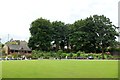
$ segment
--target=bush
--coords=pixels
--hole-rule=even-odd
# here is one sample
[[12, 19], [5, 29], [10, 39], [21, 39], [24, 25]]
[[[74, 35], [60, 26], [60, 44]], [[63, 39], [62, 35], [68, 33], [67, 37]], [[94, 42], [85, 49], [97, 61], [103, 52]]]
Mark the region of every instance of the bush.
[[111, 48], [110, 50], [111, 52], [115, 51], [120, 52], [120, 48]]
[[2, 56], [5, 56], [6, 54], [4, 49], [2, 49]]
[[73, 54], [73, 59], [77, 59], [77, 57], [80, 57], [76, 54]]
[[6, 56], [2, 56], [2, 59], [5, 60]]
[[68, 53], [67, 56], [68, 59], [72, 59], [73, 55], [73, 53]]
[[99, 56], [101, 56], [101, 54], [95, 54], [97, 53], [93, 54], [94, 59], [99, 59]]
[[104, 58], [107, 59], [108, 57], [108, 55], [104, 54]]
[[49, 56], [44, 56], [43, 59], [49, 59]]
[[83, 52], [80, 54], [80, 58], [81, 57], [84, 59], [86, 59], [88, 55], [89, 54], [85, 54], [85, 52]]
[[32, 59], [38, 59], [39, 58], [38, 54], [34, 53], [32, 53]]
[[36, 54], [43, 53], [43, 51], [37, 50], [39, 51], [35, 50], [32, 50], [32, 54]]
[[77, 53], [77, 57], [80, 57], [81, 51], [78, 51]]
[[44, 57], [44, 53], [39, 53], [38, 56], [39, 54], [39, 58]]
[[98, 56], [98, 59], [102, 59], [102, 54], [101, 52]]
[[108, 55], [107, 59], [108, 58], [109, 59], [113, 59], [114, 57], [112, 55]]
[[12, 58], [12, 55], [9, 55], [6, 57], [11, 58]]
[[58, 50], [56, 54], [56, 57], [59, 58], [62, 56], [60, 55], [64, 52], [62, 50]]
[[13, 58], [18, 58], [18, 53], [13, 53], [11, 54]]
[[63, 53], [63, 51], [62, 50], [58, 50], [57, 53]]
[[18, 58], [21, 58], [23, 56], [20, 54], [18, 54]]
[[30, 54], [25, 54], [25, 57], [28, 59], [32, 58], [32, 55]]
[[68, 53], [62, 53], [61, 56], [61, 58], [66, 58], [67, 54]]

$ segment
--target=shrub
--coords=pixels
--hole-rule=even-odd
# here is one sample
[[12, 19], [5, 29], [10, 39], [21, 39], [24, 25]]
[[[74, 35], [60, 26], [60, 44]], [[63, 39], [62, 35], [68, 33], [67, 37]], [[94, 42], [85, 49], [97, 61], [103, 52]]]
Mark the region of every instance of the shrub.
[[102, 54], [101, 52], [98, 56], [98, 59], [102, 59]]
[[6, 54], [4, 49], [2, 49], [2, 56], [5, 56]]
[[56, 57], [59, 58], [62, 56], [60, 55], [64, 52], [62, 50], [58, 50], [56, 54]]
[[62, 58], [66, 58], [67, 54], [66, 53], [62, 53], [61, 56]]
[[104, 54], [104, 58], [107, 59], [108, 55]]
[[45, 55], [44, 54], [43, 59], [49, 59], [50, 57], [51, 56]]
[[113, 52], [114, 51], [120, 52], [120, 48], [112, 48], [109, 50]]
[[73, 53], [69, 53], [71, 54], [68, 56], [72, 58], [73, 57]]
[[77, 59], [75, 58], [79, 57], [77, 54], [73, 54], [73, 59]]
[[13, 53], [11, 54], [13, 58], [18, 58], [18, 53]]
[[32, 58], [32, 55], [30, 54], [25, 54], [25, 57], [28, 59]]
[[112, 59], [115, 58], [111, 55], [107, 55], [107, 59]]
[[55, 52], [51, 52], [51, 57], [56, 57], [56, 53]]
[[82, 52], [80, 55], [80, 57], [84, 58], [85, 59], [86, 59], [88, 55], [86, 54], [84, 53], [86, 52]]
[[39, 58], [38, 54], [34, 53], [32, 53], [32, 59], [38, 59]]
[[77, 57], [80, 57], [81, 51], [78, 51], [77, 53]]
[[6, 57], [11, 58], [12, 58], [12, 55], [9, 55]]
[[95, 54], [97, 53], [93, 54], [94, 59], [98, 59], [101, 54]]
[[68, 59], [72, 59], [73, 55], [73, 53], [68, 53], [67, 56]]
[[58, 53], [63, 53], [63, 51], [62, 50], [58, 50], [57, 54]]
[[2, 58], [6, 58], [6, 56], [2, 56]]
[[20, 54], [18, 54], [18, 58], [21, 58], [23, 56]]

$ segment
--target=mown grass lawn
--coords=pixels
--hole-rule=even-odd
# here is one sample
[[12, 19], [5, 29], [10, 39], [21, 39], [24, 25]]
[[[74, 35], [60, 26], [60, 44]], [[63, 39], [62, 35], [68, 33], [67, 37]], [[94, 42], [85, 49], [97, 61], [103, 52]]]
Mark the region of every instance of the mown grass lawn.
[[109, 61], [98, 60], [94, 61], [96, 60], [25, 60], [21, 61], [15, 60], [17, 61], [3, 61], [2, 64], [2, 74], [3, 72], [2, 77], [5, 78], [117, 78], [118, 76], [118, 61], [114, 61], [108, 60]]

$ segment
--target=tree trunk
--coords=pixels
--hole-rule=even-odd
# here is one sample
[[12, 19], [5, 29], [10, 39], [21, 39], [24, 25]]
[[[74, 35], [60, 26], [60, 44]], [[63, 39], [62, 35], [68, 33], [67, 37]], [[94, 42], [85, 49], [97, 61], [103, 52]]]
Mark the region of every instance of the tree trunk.
[[59, 49], [59, 41], [56, 41], [56, 51], [60, 50]]
[[67, 52], [70, 52], [70, 45], [68, 39], [67, 42]]
[[102, 59], [106, 59], [104, 57], [104, 48], [102, 46]]

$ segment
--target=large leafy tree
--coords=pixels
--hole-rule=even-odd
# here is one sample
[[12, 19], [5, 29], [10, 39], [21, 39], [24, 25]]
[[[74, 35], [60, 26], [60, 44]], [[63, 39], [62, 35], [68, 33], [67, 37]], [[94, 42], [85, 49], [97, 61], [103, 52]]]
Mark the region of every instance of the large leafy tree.
[[104, 15], [98, 16], [99, 15], [95, 15], [94, 14], [93, 19], [92, 21], [96, 24], [95, 25], [96, 30], [94, 34], [96, 35], [96, 46], [99, 48], [101, 48], [103, 54], [104, 52], [106, 49], [106, 48], [111, 46], [114, 45], [116, 37], [118, 36], [118, 33], [116, 31], [117, 27], [114, 25], [112, 23], [108, 17], [107, 19]]
[[83, 50], [81, 49], [83, 45], [84, 44], [88, 41], [84, 41], [86, 40], [86, 37], [85, 32], [82, 31], [82, 28], [84, 28], [86, 21], [81, 19], [82, 20], [74, 21], [76, 22], [72, 25], [71, 25], [70, 29], [71, 29], [70, 37], [70, 41], [71, 49], [74, 51]]
[[86, 38], [88, 42], [89, 40], [89, 44], [86, 45], [88, 45], [87, 48], [89, 48], [94, 51], [96, 52], [96, 50], [100, 50], [103, 54], [103, 59], [104, 57], [104, 50], [105, 52], [107, 48], [113, 45], [114, 45], [116, 37], [118, 36], [118, 32], [117, 34], [116, 29], [117, 27], [113, 25], [109, 18], [107, 18], [103, 15], [97, 16], [99, 15], [95, 15], [91, 16], [85, 19], [86, 21], [86, 25], [83, 29], [83, 30], [81, 31], [86, 32], [87, 38]]
[[117, 27], [113, 25], [109, 18], [107, 18], [103, 15], [97, 16], [99, 15], [95, 15], [91, 16], [86, 18], [87, 19], [81, 20], [83, 19], [75, 21], [75, 23], [71, 24], [66, 24], [63, 22], [59, 21], [55, 21], [51, 23], [49, 20], [43, 19], [41, 18], [34, 21], [31, 24], [30, 30], [31, 36], [29, 40], [29, 46], [33, 48], [32, 49], [42, 50], [49, 51], [51, 46], [51, 42], [53, 41], [56, 46], [56, 52], [59, 48], [60, 49], [64, 50], [64, 48], [66, 45], [68, 49], [70, 46], [72, 50], [75, 51], [82, 50], [80, 51], [91, 52], [99, 52], [97, 51], [104, 53], [104, 52], [108, 47], [113, 46], [115, 42], [116, 36], [118, 36], [118, 32], [117, 34], [116, 29]]
[[109, 18], [107, 18], [103, 15], [99, 16], [98, 15], [94, 15], [92, 16], [91, 16], [83, 20], [79, 20], [77, 21], [73, 24], [73, 28], [72, 31], [73, 31], [70, 41], [71, 39], [71, 45], [72, 43], [75, 47], [75, 50], [81, 50], [87, 52], [96, 52], [98, 50], [102, 52], [103, 54], [107, 47], [108, 47], [114, 44], [116, 37], [117, 35], [118, 37], [118, 32], [117, 34], [116, 29], [117, 27], [113, 25]]
[[52, 40], [52, 36], [51, 38], [52, 34], [52, 29], [51, 22], [48, 20], [41, 18], [40, 18], [36, 20], [31, 23], [31, 26], [29, 30], [30, 30], [31, 36], [29, 40], [29, 45], [28, 43], [29, 47], [31, 47], [33, 49], [41, 50], [46, 51], [50, 50], [50, 48], [51, 44], [50, 44]]
[[59, 21], [56, 21], [52, 22], [53, 31], [53, 33], [52, 37], [54, 38], [52, 38], [56, 45], [56, 49], [57, 51], [60, 47], [63, 51], [64, 49], [64, 48], [67, 43], [67, 37], [68, 39], [67, 35], [68, 37], [68, 32], [69, 28], [68, 30], [69, 27], [64, 24], [66, 23]]
[[[116, 37], [117, 35], [118, 37], [118, 32], [117, 34], [116, 29], [117, 27], [113, 25], [109, 18], [107, 18], [103, 15], [100, 16], [96, 15], [92, 16], [94, 17], [90, 17], [86, 19], [87, 23], [86, 30], [87, 28], [87, 33], [89, 31], [93, 34], [90, 34], [95, 44], [94, 44], [96, 48], [100, 48], [102, 51], [103, 54], [105, 50], [105, 49], [110, 46], [114, 44]], [[93, 26], [90, 26], [90, 24], [93, 24]]]

